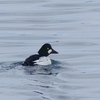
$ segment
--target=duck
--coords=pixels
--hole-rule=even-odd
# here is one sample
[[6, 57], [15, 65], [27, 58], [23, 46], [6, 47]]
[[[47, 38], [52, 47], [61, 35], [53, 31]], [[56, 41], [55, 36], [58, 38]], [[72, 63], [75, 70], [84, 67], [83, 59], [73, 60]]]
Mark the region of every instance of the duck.
[[51, 59], [48, 57], [50, 54], [58, 54], [58, 52], [54, 50], [50, 44], [48, 43], [43, 44], [45, 45], [41, 45], [43, 46], [39, 49], [38, 54], [36, 54], [32, 55], [25, 59], [25, 61], [21, 64], [24, 66], [29, 66], [42, 65], [51, 65], [52, 63]]

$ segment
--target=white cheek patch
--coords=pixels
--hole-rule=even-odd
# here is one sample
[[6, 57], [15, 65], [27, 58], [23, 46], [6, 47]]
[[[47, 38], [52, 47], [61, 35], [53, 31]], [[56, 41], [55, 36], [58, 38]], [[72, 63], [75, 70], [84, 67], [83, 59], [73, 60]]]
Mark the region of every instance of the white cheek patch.
[[48, 50], [48, 54], [49, 54], [53, 51], [52, 50], [53, 49]]

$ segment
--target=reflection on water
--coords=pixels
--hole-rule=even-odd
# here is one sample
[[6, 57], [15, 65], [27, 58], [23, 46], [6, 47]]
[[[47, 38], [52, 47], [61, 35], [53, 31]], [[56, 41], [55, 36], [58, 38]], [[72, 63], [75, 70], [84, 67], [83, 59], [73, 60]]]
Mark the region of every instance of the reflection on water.
[[[65, 0], [60, 1], [48, 0], [50, 1], [44, 0], [35, 0], [37, 1], [31, 0], [1, 0], [0, 3], [0, 99], [5, 100], [9, 99], [10, 100], [99, 100], [100, 96], [100, 77], [99, 79], [100, 73], [100, 32], [100, 22], [99, 24], [100, 16], [100, 0], [69, 0], [71, 1]], [[49, 43], [54, 46], [59, 53], [58, 55], [49, 55], [50, 59], [52, 59], [53, 64], [49, 66], [44, 66], [24, 67], [20, 64], [30, 55], [35, 54], [44, 43]]]

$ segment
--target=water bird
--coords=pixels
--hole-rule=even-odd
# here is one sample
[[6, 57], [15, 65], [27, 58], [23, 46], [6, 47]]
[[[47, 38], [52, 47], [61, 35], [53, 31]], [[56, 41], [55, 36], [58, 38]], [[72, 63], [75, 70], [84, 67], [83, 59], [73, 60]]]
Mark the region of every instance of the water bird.
[[54, 50], [50, 44], [49, 43], [45, 43], [40, 49], [38, 52], [38, 54], [36, 54], [32, 55], [25, 59], [25, 61], [21, 64], [24, 66], [28, 66], [41, 65], [48, 65], [52, 64], [52, 63], [51, 59], [46, 56], [49, 56], [51, 54], [58, 54], [58, 52]]

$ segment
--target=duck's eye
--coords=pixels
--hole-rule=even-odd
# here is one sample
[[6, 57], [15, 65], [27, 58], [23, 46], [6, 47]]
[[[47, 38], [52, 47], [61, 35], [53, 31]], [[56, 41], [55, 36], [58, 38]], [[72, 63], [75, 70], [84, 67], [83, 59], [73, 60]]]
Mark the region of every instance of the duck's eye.
[[49, 48], [46, 49], [49, 50]]

